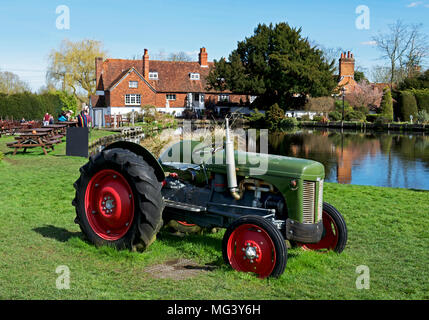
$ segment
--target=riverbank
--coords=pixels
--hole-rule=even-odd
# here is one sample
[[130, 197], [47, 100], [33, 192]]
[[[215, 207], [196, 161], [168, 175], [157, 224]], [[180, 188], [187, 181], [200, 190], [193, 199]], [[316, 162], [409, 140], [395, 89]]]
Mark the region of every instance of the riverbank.
[[[74, 196], [73, 182], [79, 177], [79, 169], [88, 159], [64, 156], [64, 146], [59, 145], [57, 149], [46, 156], [39, 152], [13, 155], [5, 151], [5, 158], [0, 164], [0, 199], [2, 217], [0, 247], [0, 299], [223, 299], [270, 299], [428, 299], [429, 257], [426, 252], [429, 245], [429, 232], [426, 227], [429, 223], [429, 195], [427, 191], [334, 184], [326, 183], [324, 195], [326, 201], [336, 206], [345, 217], [349, 232], [349, 239], [345, 251], [339, 255], [334, 253], [322, 254], [294, 248], [289, 250], [286, 272], [278, 279], [260, 280], [252, 275], [236, 272], [224, 264], [221, 251], [223, 233], [177, 237], [163, 230], [154, 244], [144, 253], [117, 251], [111, 248], [96, 248], [85, 240], [79, 228], [74, 222], [75, 213], [71, 202]], [[356, 285], [356, 268], [361, 265], [368, 266], [370, 273], [370, 290], [357, 290]], [[56, 290], [57, 268], [60, 264], [70, 269], [70, 290]], [[192, 261], [192, 275], [181, 279], [187, 268], [178, 269], [166, 275], [173, 261]], [[4, 146], [7, 138], [0, 138], [0, 146]]]
[[365, 122], [352, 122], [330, 121], [325, 123], [312, 121], [300, 121], [297, 126], [309, 128], [313, 127], [318, 128], [333, 128], [356, 129], [364, 130], [385, 131], [399, 131], [422, 132], [429, 132], [429, 125], [427, 124], [396, 123], [377, 124], [373, 123]]

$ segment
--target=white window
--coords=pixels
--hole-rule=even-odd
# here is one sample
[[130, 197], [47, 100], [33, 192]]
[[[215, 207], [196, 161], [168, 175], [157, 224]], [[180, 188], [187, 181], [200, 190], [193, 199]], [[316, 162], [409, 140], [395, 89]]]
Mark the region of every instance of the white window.
[[128, 105], [140, 105], [141, 103], [141, 95], [139, 94], [126, 94], [125, 97], [125, 104]]
[[176, 100], [176, 94], [167, 94], [166, 97], [167, 100]]
[[149, 72], [149, 79], [154, 80], [158, 80], [158, 72]]
[[190, 73], [189, 75], [191, 80], [200, 80], [200, 74], [198, 73]]
[[218, 97], [218, 101], [221, 102], [229, 102], [229, 98], [230, 98], [228, 94], [220, 94]]
[[138, 88], [138, 82], [136, 81], [129, 81], [129, 88]]

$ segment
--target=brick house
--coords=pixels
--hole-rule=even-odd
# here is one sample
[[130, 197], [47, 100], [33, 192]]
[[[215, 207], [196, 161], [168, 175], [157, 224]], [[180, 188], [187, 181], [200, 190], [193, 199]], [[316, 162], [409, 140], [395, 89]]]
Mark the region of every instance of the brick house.
[[352, 91], [354, 87], [356, 87], [357, 83], [354, 78], [355, 66], [355, 60], [353, 54], [349, 51], [347, 52], [341, 53], [341, 56], [339, 60], [339, 70], [338, 87], [345, 87], [346, 93]]
[[141, 60], [109, 59], [95, 58], [96, 72], [96, 95], [91, 97], [90, 106], [93, 111], [93, 120], [104, 119], [104, 114], [126, 114], [132, 111], [140, 111], [140, 107], [144, 105], [156, 105], [157, 110], [181, 116], [184, 110], [188, 108], [194, 111], [207, 109], [208, 105], [218, 111], [222, 106], [243, 105], [250, 103], [251, 96], [234, 94], [230, 92], [217, 92], [213, 90], [207, 90], [206, 78], [214, 64], [208, 61], [208, 55], [205, 47], [200, 49], [199, 60], [194, 62], [149, 60], [148, 50], [144, 49], [144, 54]]
[[[343, 86], [345, 89], [345, 94], [355, 92], [359, 93], [360, 89], [358, 84], [354, 78], [355, 70], [355, 60], [353, 54], [349, 51], [347, 52], [341, 53], [341, 56], [339, 60], [339, 65], [338, 88], [337, 86], [338, 92]], [[382, 94], [384, 88], [390, 85], [387, 83], [370, 83], [372, 90]], [[374, 107], [378, 107], [381, 102], [381, 96], [375, 103]]]

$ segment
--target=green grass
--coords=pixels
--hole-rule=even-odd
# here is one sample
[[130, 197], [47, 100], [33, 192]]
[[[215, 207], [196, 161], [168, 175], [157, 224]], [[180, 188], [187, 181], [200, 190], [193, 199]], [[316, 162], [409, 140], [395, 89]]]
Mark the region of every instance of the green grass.
[[[46, 157], [38, 150], [12, 156], [4, 144], [13, 138], [0, 138], [0, 151], [6, 154], [0, 165], [0, 299], [429, 299], [429, 250], [429, 192], [386, 188], [332, 184], [326, 183], [325, 200], [338, 208], [344, 215], [348, 225], [349, 239], [346, 249], [342, 254], [309, 252], [296, 248], [289, 250], [287, 267], [284, 274], [278, 279], [259, 279], [250, 274], [236, 272], [222, 262], [221, 243], [223, 233], [177, 237], [163, 230], [159, 235], [157, 241], [144, 253], [117, 251], [111, 248], [97, 248], [83, 240], [79, 227], [73, 221], [75, 216], [74, 207], [70, 204], [74, 196], [73, 182], [79, 177], [79, 168], [87, 159], [64, 156], [64, 146], [60, 146]], [[145, 272], [146, 267], [176, 258], [189, 258], [202, 265], [209, 264], [216, 266], [213, 270], [185, 280], [155, 279]], [[370, 290], [356, 290], [356, 268], [361, 264], [370, 268]], [[61, 264], [70, 268], [70, 290], [56, 290], [56, 280], [59, 275], [55, 271]]]

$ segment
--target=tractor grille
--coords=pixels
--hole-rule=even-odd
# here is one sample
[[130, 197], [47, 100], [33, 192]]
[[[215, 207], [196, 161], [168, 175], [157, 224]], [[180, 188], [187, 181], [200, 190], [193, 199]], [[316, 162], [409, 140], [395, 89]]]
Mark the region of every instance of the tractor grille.
[[319, 182], [318, 198], [316, 203], [316, 182], [310, 181], [303, 181], [303, 223], [314, 224], [312, 223], [318, 222], [322, 219], [323, 203], [323, 179]]
[[315, 200], [315, 194], [316, 186], [315, 182], [309, 181], [303, 181], [303, 223], [311, 224], [314, 223]]
[[324, 182], [322, 179], [319, 183], [319, 188], [318, 205], [318, 210], [317, 221], [315, 222], [319, 222], [322, 218], [323, 206], [323, 186]]

